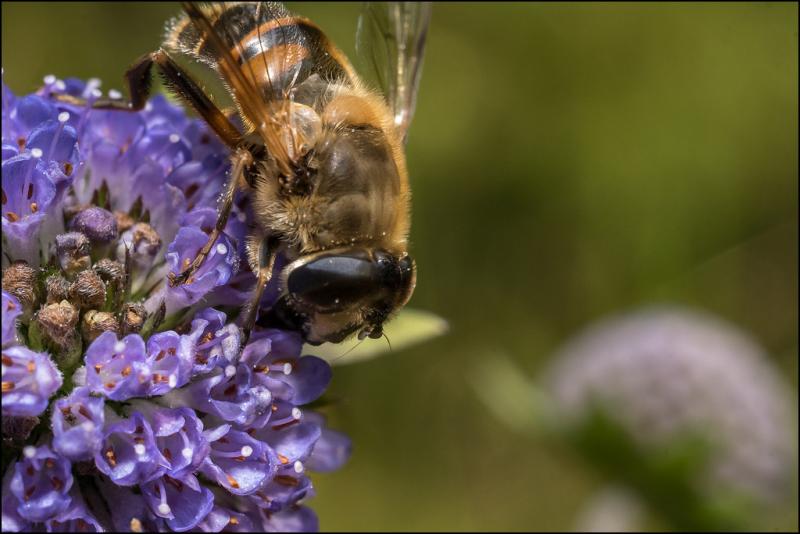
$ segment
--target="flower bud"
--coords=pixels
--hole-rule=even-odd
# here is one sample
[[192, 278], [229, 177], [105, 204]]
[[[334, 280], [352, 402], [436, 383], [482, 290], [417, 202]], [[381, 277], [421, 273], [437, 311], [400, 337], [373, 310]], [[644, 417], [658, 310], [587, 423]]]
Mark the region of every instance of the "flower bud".
[[64, 300], [59, 303], [50, 304], [42, 308], [36, 315], [36, 320], [40, 330], [45, 337], [60, 347], [65, 347], [71, 343], [75, 336], [75, 327], [78, 321], [78, 310], [69, 302]]
[[93, 267], [94, 270], [107, 285], [119, 288], [124, 287], [125, 277], [126, 275], [124, 265], [121, 263], [110, 259], [104, 258], [95, 263]]
[[91, 266], [90, 251], [90, 241], [84, 234], [77, 232], [71, 232], [64, 234], [60, 234], [56, 236], [56, 253], [61, 267], [64, 272], [68, 274], [72, 274], [87, 269]]
[[83, 339], [89, 344], [104, 332], [109, 331], [119, 333], [119, 324], [113, 314], [95, 310], [90, 310], [84, 313], [80, 326]]
[[130, 247], [133, 255], [141, 257], [146, 256], [152, 257], [158, 252], [161, 246], [161, 238], [155, 229], [149, 223], [136, 223], [127, 231], [123, 237], [123, 242]]
[[120, 211], [115, 211], [114, 214], [118, 230], [121, 233], [126, 231], [132, 227], [135, 222], [133, 218], [128, 214], [124, 212]]
[[105, 302], [106, 294], [106, 286], [102, 279], [93, 271], [86, 270], [79, 273], [70, 287], [69, 293], [70, 299], [75, 305], [81, 309], [96, 309], [102, 307]]
[[147, 313], [143, 305], [139, 303], [126, 303], [123, 308], [121, 316], [121, 331], [123, 336], [132, 333], [138, 333], [141, 329], [147, 317]]
[[9, 266], [3, 273], [2, 280], [2, 288], [9, 293], [15, 296], [26, 311], [32, 310], [36, 302], [35, 284], [36, 282], [36, 270], [32, 268], [23, 261], [16, 261]]
[[45, 287], [46, 303], [51, 304], [60, 302], [69, 298], [69, 294], [70, 282], [59, 274], [55, 274], [48, 277], [45, 282]]
[[79, 212], [70, 222], [70, 229], [74, 231], [80, 232], [87, 236], [91, 242], [101, 244], [109, 243], [118, 237], [118, 230], [115, 216], [110, 212], [100, 207], [92, 206]]

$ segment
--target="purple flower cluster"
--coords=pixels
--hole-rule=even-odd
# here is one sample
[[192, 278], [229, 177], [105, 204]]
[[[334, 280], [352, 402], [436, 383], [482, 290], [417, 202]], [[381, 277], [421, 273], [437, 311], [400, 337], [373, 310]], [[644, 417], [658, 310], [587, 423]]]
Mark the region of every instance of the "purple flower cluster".
[[2, 305], [2, 386], [3, 444], [14, 452], [3, 457], [2, 525], [4, 531], [316, 531], [316, 515], [302, 503], [315, 493], [307, 472], [339, 469], [349, 456], [350, 440], [326, 427], [323, 417], [302, 407], [322, 396], [331, 379], [331, 369], [322, 358], [301, 355], [302, 341], [297, 333], [256, 329], [243, 349], [241, 332], [233, 322], [252, 274], [241, 261], [248, 210], [246, 199], [237, 199], [230, 221], [198, 273], [183, 286], [169, 287], [166, 275], [179, 272], [205, 242], [216, 219], [215, 202], [230, 167], [224, 149], [200, 120], [192, 120], [162, 97], [154, 97], [141, 113], [102, 111], [56, 99], [54, 95], [65, 94], [91, 101], [101, 96], [98, 81], [61, 80], [48, 76], [39, 92], [21, 98], [2, 86], [2, 221], [4, 250]]

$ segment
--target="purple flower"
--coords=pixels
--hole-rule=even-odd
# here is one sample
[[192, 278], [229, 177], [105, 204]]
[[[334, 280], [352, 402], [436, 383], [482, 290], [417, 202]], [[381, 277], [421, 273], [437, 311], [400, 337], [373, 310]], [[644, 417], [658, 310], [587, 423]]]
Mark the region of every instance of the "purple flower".
[[352, 443], [349, 437], [342, 433], [329, 429], [325, 424], [324, 417], [319, 414], [312, 412], [306, 412], [305, 418], [319, 425], [321, 429], [321, 433], [319, 438], [314, 445], [311, 455], [306, 461], [306, 465], [311, 471], [320, 472], [331, 472], [340, 469], [347, 461], [351, 455], [352, 447]]
[[[241, 309], [255, 280], [247, 265], [239, 272], [251, 210], [245, 195], [237, 198], [226, 228], [189, 284], [171, 288], [167, 276], [182, 269], [205, 243], [217, 220], [217, 201], [231, 167], [226, 148], [202, 121], [192, 119], [163, 97], [154, 97], [138, 114], [104, 111], [54, 100], [54, 94], [67, 94], [92, 101], [102, 96], [99, 80], [58, 79], [48, 75], [40, 92], [17, 98], [3, 85], [2, 131], [4, 259], [16, 265], [14, 273], [4, 272], [3, 313], [3, 415], [15, 418], [23, 432], [9, 442], [11, 463], [4, 473], [3, 529], [34, 531], [239, 531], [318, 528], [314, 514], [297, 502], [314, 494], [307, 468], [315, 463], [325, 470], [340, 465], [350, 448], [345, 439], [328, 439], [323, 420], [299, 407], [319, 397], [330, 381], [330, 368], [322, 359], [301, 355], [302, 339], [297, 333], [256, 329], [243, 351], [238, 318], [212, 308], [194, 309], [199, 302]], [[261, 301], [267, 307], [280, 291], [278, 274]], [[59, 330], [59, 305], [70, 311], [68, 328]], [[43, 340], [51, 353], [37, 352]], [[277, 259], [276, 274], [286, 263]]]
[[228, 428], [226, 433], [211, 440], [211, 450], [202, 468], [202, 472], [207, 476], [216, 480], [219, 485], [236, 495], [246, 495], [254, 492], [271, 479], [277, 469], [278, 457], [272, 448], [252, 437], [248, 433]]
[[188, 398], [186, 400], [196, 409], [213, 414], [225, 421], [245, 426], [262, 426], [270, 416], [273, 397], [268, 387], [251, 383], [252, 373], [246, 366], [229, 364], [224, 368], [219, 368], [211, 374], [187, 387]]
[[47, 532], [102, 532], [105, 530], [89, 510], [79, 492], [73, 487], [71, 494], [71, 502], [67, 509], [63, 511], [45, 523]]
[[2, 302], [0, 305], [2, 308], [2, 347], [6, 347], [18, 343], [17, 332], [17, 319], [22, 313], [22, 308], [17, 298], [3, 290], [2, 292]]
[[204, 532], [219, 532], [223, 531], [230, 532], [255, 532], [255, 525], [248, 515], [218, 506], [214, 506], [212, 510], [202, 521], [197, 524], [197, 528]]
[[19, 502], [17, 510], [20, 516], [29, 521], [39, 522], [51, 519], [61, 512], [67, 509], [71, 501], [69, 494], [73, 481], [70, 461], [52, 452], [50, 448], [46, 446], [37, 447], [27, 446], [23, 450], [22, 459], [14, 467], [14, 474], [10, 483], [10, 490]]
[[90, 395], [88, 388], [82, 387], [74, 390], [69, 396], [56, 401], [52, 416], [53, 442], [53, 448], [60, 454], [73, 461], [90, 459], [99, 451], [103, 435], [102, 431], [105, 419], [104, 408], [104, 400]]
[[24, 247], [37, 237], [41, 225], [48, 213], [56, 195], [56, 187], [38, 163], [42, 151], [37, 149], [32, 152], [18, 155], [3, 161], [2, 166], [2, 233], [11, 243], [20, 247]]
[[23, 346], [14, 346], [3, 350], [2, 357], [2, 415], [23, 416], [34, 416], [40, 414], [47, 407], [48, 399], [62, 385], [62, 376], [58, 369], [51, 360], [47, 353], [34, 352]]
[[170, 463], [157, 448], [153, 431], [150, 425], [139, 412], [134, 412], [129, 418], [119, 421], [108, 426], [104, 433], [104, 440], [100, 451], [95, 454], [95, 464], [100, 471], [108, 476], [116, 484], [124, 486], [139, 484], [158, 478], [170, 467]]
[[239, 355], [241, 337], [239, 328], [232, 324], [226, 324], [226, 315], [212, 308], [208, 308], [197, 313], [191, 324], [191, 330], [189, 334], [182, 337], [182, 341], [192, 344], [194, 352], [192, 373], [197, 374], [203, 374], [215, 368], [218, 364], [224, 367], [234, 362]]
[[141, 486], [143, 496], [153, 514], [164, 519], [171, 530], [180, 532], [192, 529], [211, 511], [214, 501], [213, 495], [209, 489], [201, 485], [193, 475], [188, 475], [181, 479], [176, 479], [168, 476], [152, 481]]
[[99, 490], [107, 502], [112, 504], [109, 508], [111, 519], [111, 530], [119, 532], [165, 532], [164, 520], [152, 512], [144, 497], [140, 492], [134, 493], [130, 488], [116, 485], [104, 478], [98, 481]]
[[[196, 273], [185, 284], [168, 289], [168, 306], [183, 307], [196, 303], [206, 294], [215, 288], [228, 282], [238, 267], [238, 258], [235, 248], [226, 235], [221, 235], [212, 247], [208, 256]], [[180, 228], [175, 239], [167, 249], [166, 260], [170, 268], [170, 273], [177, 275], [193, 260], [202, 247], [206, 244], [208, 237], [202, 230], [196, 227], [187, 226]]]
[[183, 386], [188, 380], [192, 364], [190, 346], [182, 342], [181, 336], [171, 330], [153, 335], [147, 342], [147, 355], [146, 362], [149, 370], [152, 375], [152, 383], [148, 395], [162, 395], [175, 388]]
[[253, 370], [253, 383], [263, 385], [269, 389], [275, 397], [290, 401], [297, 405], [306, 404], [315, 400], [322, 394], [329, 384], [332, 374], [329, 364], [322, 359], [312, 356], [299, 357], [302, 344], [299, 334], [274, 330], [266, 330], [256, 333], [242, 354], [242, 361], [248, 364]]
[[148, 418], [151, 423], [156, 440], [156, 444], [158, 449], [170, 464], [166, 474], [175, 479], [181, 479], [186, 475], [195, 472], [208, 456], [210, 449], [209, 443], [203, 433], [203, 424], [197, 417], [193, 410], [186, 408], [169, 409], [165, 408], [153, 409]]
[[130, 335], [121, 340], [112, 332], [104, 332], [89, 347], [86, 352], [87, 378], [87, 384], [93, 392], [100, 393], [113, 400], [124, 400], [129, 398], [146, 394], [149, 389], [151, 378], [151, 373], [146, 361], [145, 345], [141, 337], [137, 335]]
[[783, 381], [762, 349], [744, 333], [715, 317], [691, 310], [666, 307], [646, 309], [601, 321], [574, 338], [560, 350], [546, 378], [562, 423], [580, 424], [592, 409], [599, 408], [616, 420], [642, 448], [670, 447], [674, 440], [690, 435], [704, 439], [713, 451], [705, 465], [693, 472], [694, 481], [704, 492], [715, 493], [734, 492], [766, 502], [779, 500], [790, 493], [789, 471], [797, 466], [796, 411], [797, 394]]

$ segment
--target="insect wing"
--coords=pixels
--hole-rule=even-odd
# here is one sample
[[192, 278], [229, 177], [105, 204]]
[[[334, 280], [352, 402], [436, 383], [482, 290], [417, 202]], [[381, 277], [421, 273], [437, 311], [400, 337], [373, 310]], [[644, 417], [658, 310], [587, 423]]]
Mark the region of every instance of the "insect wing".
[[414, 111], [418, 86], [422, 69], [423, 57], [427, 34], [431, 16], [431, 2], [365, 2], [358, 20], [356, 50], [365, 70], [374, 76], [394, 116], [394, 121], [400, 135], [405, 140]]
[[290, 15], [281, 4], [266, 2], [223, 2], [200, 5], [184, 1], [184, 10], [203, 38], [197, 49], [198, 55], [211, 55], [217, 68], [231, 89], [232, 94], [244, 117], [263, 139], [268, 150], [284, 173], [290, 173], [289, 156], [281, 137], [287, 113], [281, 113], [275, 104], [279, 102], [288, 102], [296, 78], [293, 74], [296, 70], [298, 49], [302, 49], [302, 38], [292, 24]]

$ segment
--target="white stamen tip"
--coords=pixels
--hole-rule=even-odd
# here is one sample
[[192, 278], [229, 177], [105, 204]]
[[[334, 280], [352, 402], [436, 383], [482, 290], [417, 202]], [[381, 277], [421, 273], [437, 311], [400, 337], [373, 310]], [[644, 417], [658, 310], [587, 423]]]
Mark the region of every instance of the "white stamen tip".
[[100, 79], [98, 78], [89, 78], [87, 82], [87, 86], [92, 87], [99, 87], [102, 83]]
[[159, 513], [163, 515], [167, 515], [171, 513], [171, 509], [169, 505], [166, 503], [162, 503], [158, 505], [158, 509]]
[[151, 103], [149, 102], [148, 101], [145, 105], [145, 111], [151, 111], [153, 107]]
[[227, 246], [221, 243], [216, 246], [216, 250], [218, 254], [223, 255], [227, 253]]
[[31, 148], [31, 153], [32, 157], [37, 158], [41, 158], [43, 155], [43, 153], [41, 149], [39, 148], [33, 148], [32, 150]]
[[66, 86], [64, 81], [62, 80], [56, 80], [55, 84], [54, 85], [57, 90], [61, 90], [62, 91], [66, 89]]
[[134, 446], [134, 450], [136, 454], [140, 456], [145, 454], [146, 450], [145, 446], [143, 444], [139, 443]]
[[191, 460], [193, 456], [193, 451], [191, 448], [187, 447], [182, 449], [181, 453], [184, 458], [188, 460]]
[[171, 133], [169, 137], [169, 141], [172, 143], [178, 143], [180, 140], [180, 136], [176, 133]]
[[96, 98], [100, 98], [102, 95], [102, 91], [98, 90], [100, 89], [94, 88], [96, 89], [92, 89], [91, 94], [92, 97]]
[[296, 461], [293, 467], [295, 472], [298, 473], [298, 474], [303, 472], [304, 471], [304, 467], [301, 461]]
[[54, 75], [50, 74], [51, 75], [46, 75], [43, 79], [43, 80], [46, 85], [50, 85], [56, 82], [56, 78]]
[[175, 388], [177, 384], [177, 379], [176, 375], [172, 374], [174, 375], [170, 375], [168, 380], [168, 384], [170, 388]]
[[23, 448], [23, 454], [26, 458], [31, 459], [36, 455], [36, 448], [32, 446], [27, 446]]
[[123, 96], [122, 95], [119, 91], [114, 89], [109, 89], [108, 94], [109, 98], [114, 99], [119, 99]]
[[296, 420], [298, 420], [302, 417], [302, 413], [300, 409], [296, 407], [292, 409], [292, 417]]
[[122, 353], [125, 349], [125, 343], [122, 341], [118, 341], [114, 346], [114, 352], [117, 353]]
[[253, 454], [253, 448], [248, 445], [246, 445], [241, 448], [241, 456], [242, 456], [246, 458]]
[[58, 114], [58, 121], [62, 123], [64, 123], [68, 121], [70, 117], [70, 114], [65, 111]]
[[286, 376], [287, 375], [291, 374], [293, 367], [291, 363], [285, 363], [283, 367], [283, 372]]
[[229, 377], [233, 377], [236, 373], [236, 369], [235, 366], [231, 365], [227, 365], [225, 369], [225, 376], [231, 378]]

